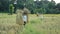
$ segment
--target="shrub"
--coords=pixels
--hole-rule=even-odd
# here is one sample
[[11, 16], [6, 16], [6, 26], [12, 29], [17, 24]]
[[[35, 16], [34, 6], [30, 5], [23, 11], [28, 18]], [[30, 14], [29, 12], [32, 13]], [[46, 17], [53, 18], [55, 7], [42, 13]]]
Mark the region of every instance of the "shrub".
[[13, 4], [10, 4], [9, 7], [9, 13], [12, 15], [14, 11], [14, 7]]
[[34, 12], [37, 13], [43, 14], [47, 12], [46, 11], [44, 8], [38, 8], [40, 9], [35, 9]]

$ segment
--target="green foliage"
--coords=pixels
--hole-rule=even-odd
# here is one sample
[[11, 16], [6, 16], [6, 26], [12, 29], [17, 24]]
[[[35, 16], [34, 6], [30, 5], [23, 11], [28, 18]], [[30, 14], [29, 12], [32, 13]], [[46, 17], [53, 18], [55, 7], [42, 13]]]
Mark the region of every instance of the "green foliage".
[[48, 14], [59, 14], [60, 12], [60, 10], [56, 9], [50, 9], [48, 8], [46, 12]]
[[14, 11], [14, 7], [13, 4], [10, 4], [9, 7], [9, 13], [12, 15]]
[[46, 10], [42, 8], [38, 9], [35, 9], [35, 13], [39, 13], [42, 14], [46, 13]]
[[9, 0], [0, 0], [0, 11], [2, 11], [3, 13], [3, 11], [7, 12], [9, 8]]
[[[3, 11], [8, 12], [9, 8], [9, 4], [13, 4], [15, 8], [13, 9], [15, 14], [17, 8], [18, 8], [22, 5], [29, 9], [31, 13], [35, 13], [38, 12], [43, 13], [41, 12], [46, 13], [51, 13], [55, 14], [55, 13], [59, 14], [60, 12], [60, 3], [56, 4], [55, 1], [51, 0], [52, 1], [44, 0], [39, 1], [37, 0], [38, 1], [30, 0], [19, 0], [15, 1], [18, 3], [15, 5], [14, 4], [15, 0], [10, 0], [12, 1], [6, 0], [0, 0], [0, 12]], [[43, 8], [45, 9], [40, 9]], [[55, 9], [56, 9], [56, 10], [55, 11]]]
[[48, 7], [51, 8], [55, 8], [55, 2], [51, 2], [53, 1], [49, 2]]
[[56, 6], [56, 8], [60, 10], [60, 4], [59, 2]]

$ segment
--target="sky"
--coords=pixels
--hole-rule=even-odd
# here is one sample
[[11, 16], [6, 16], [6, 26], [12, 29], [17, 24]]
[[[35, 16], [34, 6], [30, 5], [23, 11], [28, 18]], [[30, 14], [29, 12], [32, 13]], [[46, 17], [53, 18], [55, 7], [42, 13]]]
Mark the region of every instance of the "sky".
[[[57, 3], [60, 3], [60, 0], [53, 0]], [[37, 0], [33, 0], [35, 1]], [[52, 0], [48, 0], [50, 1]]]
[[[57, 3], [60, 3], [60, 0], [53, 0]], [[50, 1], [52, 0], [48, 0]]]

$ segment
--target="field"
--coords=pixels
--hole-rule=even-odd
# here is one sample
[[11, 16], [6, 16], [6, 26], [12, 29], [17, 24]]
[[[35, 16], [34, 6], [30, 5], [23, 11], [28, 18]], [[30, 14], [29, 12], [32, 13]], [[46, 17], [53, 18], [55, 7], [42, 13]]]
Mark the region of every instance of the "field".
[[[42, 19], [41, 16], [41, 15], [37, 17], [35, 14], [33, 14], [31, 15], [30, 13], [29, 18], [29, 23], [27, 23], [25, 27], [24, 27], [22, 32], [17, 33], [18, 34], [60, 34], [60, 14], [44, 14]], [[6, 13], [0, 13], [0, 34], [16, 34], [16, 31], [16, 30], [20, 31], [19, 28], [20, 26], [16, 24], [16, 15], [15, 14], [11, 15], [9, 15]]]

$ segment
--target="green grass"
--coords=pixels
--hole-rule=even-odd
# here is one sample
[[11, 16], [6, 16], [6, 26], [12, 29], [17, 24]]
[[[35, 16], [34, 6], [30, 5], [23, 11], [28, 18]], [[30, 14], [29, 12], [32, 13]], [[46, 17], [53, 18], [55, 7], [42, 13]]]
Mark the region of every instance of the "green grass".
[[[20, 34], [60, 34], [60, 14], [45, 14], [43, 15], [45, 17], [42, 19], [42, 18], [40, 18], [41, 16], [37, 17], [34, 13], [33, 15], [30, 14], [29, 16], [29, 23], [26, 24], [25, 28], [23, 28], [23, 32], [21, 32]], [[6, 33], [7, 32], [9, 34], [8, 32], [10, 31], [13, 31], [14, 32], [15, 30], [14, 28], [17, 28], [17, 30], [21, 31], [18, 29], [18, 26], [16, 25], [16, 15], [14, 14], [13, 15], [8, 15], [7, 13], [4, 13], [2, 14], [2, 13], [0, 13], [0, 31], [2, 31], [3, 33], [4, 34], [4, 31]], [[9, 27], [11, 27], [9, 28]], [[10, 28], [11, 28], [11, 29]], [[10, 29], [10, 30], [9, 29]], [[7, 31], [8, 30], [8, 31]], [[11, 33], [10, 34], [11, 34]], [[14, 34], [14, 33], [13, 34]]]

